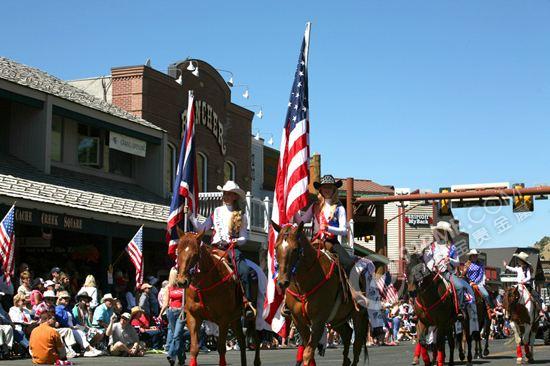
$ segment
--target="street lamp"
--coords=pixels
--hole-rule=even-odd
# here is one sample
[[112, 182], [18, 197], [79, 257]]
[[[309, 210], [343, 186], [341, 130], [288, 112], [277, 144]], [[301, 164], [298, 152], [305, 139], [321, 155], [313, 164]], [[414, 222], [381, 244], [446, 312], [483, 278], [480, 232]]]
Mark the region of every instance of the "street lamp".
[[189, 64], [187, 68], [187, 70], [192, 72], [192, 73], [195, 77], [199, 77], [199, 71], [198, 62], [196, 61], [195, 60], [196, 66], [193, 65], [193, 60], [189, 60]]
[[236, 85], [235, 88], [238, 87], [244, 87], [245, 89], [245, 90], [242, 95], [244, 99], [249, 99], [250, 95], [249, 90], [249, 86], [245, 84], [238, 84], [240, 85]]
[[259, 107], [259, 109], [257, 113], [256, 111], [256, 116], [260, 119], [262, 119], [264, 115], [262, 106], [260, 105], [246, 105], [245, 108], [252, 107]]
[[225, 72], [230, 74], [230, 78], [227, 82], [227, 83], [229, 87], [233, 87], [234, 85], [234, 75], [231, 71], [222, 69], [215, 69], [220, 72]]

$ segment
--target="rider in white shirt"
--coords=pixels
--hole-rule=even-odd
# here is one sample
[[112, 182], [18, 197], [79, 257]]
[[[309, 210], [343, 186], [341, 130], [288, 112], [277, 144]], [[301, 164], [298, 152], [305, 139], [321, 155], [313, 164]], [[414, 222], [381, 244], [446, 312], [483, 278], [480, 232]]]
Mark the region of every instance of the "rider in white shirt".
[[[531, 265], [528, 261], [528, 254], [524, 252], [519, 252], [512, 256], [518, 259], [518, 266], [512, 267], [507, 265], [506, 261], [503, 261], [503, 265], [505, 266], [506, 270], [511, 271], [516, 273], [516, 277], [515, 282], [519, 285], [524, 285], [531, 294], [539, 304], [542, 304], [542, 300], [537, 292], [534, 287], [534, 276], [532, 275], [533, 269]], [[523, 286], [519, 286], [521, 291]]]

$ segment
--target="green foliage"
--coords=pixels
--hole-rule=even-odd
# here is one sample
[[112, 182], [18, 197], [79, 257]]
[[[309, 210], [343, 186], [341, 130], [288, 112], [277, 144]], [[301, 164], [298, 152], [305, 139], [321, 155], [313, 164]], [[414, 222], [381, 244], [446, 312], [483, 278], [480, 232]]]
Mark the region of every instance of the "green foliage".
[[550, 248], [550, 237], [548, 236], [544, 236], [543, 238], [538, 241], [534, 244], [534, 247], [540, 250], [542, 250], [546, 248], [546, 247]]

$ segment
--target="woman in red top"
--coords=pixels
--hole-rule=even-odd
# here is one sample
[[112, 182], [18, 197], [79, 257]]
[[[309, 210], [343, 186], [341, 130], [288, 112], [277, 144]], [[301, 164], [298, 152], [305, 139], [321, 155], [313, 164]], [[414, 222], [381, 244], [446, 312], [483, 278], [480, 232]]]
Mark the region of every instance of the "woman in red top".
[[185, 324], [184, 319], [183, 301], [184, 297], [184, 289], [177, 286], [177, 270], [172, 268], [169, 275], [167, 290], [167, 294], [164, 298], [164, 302], [158, 317], [161, 317], [166, 311], [168, 320], [168, 330], [166, 347], [168, 350], [167, 358], [171, 366], [175, 365], [176, 356], [178, 360], [178, 365], [184, 365], [185, 361], [184, 336], [184, 328]]
[[159, 328], [155, 326], [151, 326], [148, 318], [144, 312], [139, 306], [136, 306], [131, 309], [131, 316], [130, 321], [132, 326], [138, 330], [140, 338], [140, 340], [144, 341], [147, 345], [153, 349], [162, 350], [162, 332]]

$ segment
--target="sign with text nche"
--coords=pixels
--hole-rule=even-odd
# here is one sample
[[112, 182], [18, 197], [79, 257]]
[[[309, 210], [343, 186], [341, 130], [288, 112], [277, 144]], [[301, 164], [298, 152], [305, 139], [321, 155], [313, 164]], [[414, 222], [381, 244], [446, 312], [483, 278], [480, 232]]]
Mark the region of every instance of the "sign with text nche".
[[109, 148], [124, 152], [130, 154], [142, 157], [146, 157], [146, 142], [141, 140], [140, 140], [111, 131], [109, 134]]

